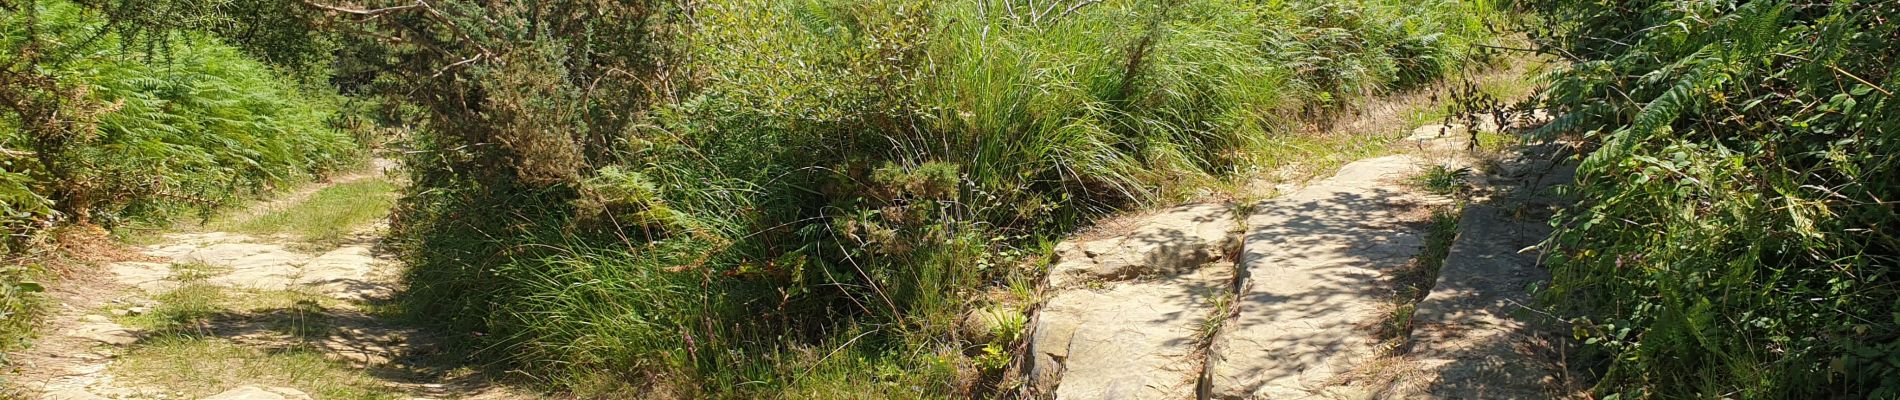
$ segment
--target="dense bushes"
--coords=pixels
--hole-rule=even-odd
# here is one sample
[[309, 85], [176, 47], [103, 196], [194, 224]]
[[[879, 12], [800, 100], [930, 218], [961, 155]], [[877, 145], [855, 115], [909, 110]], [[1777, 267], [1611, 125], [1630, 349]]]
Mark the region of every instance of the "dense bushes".
[[190, 211], [202, 211], [272, 187], [337, 169], [352, 161], [360, 151], [352, 135], [332, 126], [341, 99], [321, 88], [308, 88], [204, 34], [179, 32], [149, 46], [133, 46], [104, 31], [106, 23], [97, 11], [63, 2], [36, 2], [0, 15], [6, 54], [0, 54], [0, 65], [6, 65], [8, 112], [0, 114], [0, 148], [8, 149], [0, 176], [0, 195], [7, 199], [3, 223], [12, 235], [22, 235], [54, 218], [116, 226], [128, 222], [161, 219]]
[[1567, 22], [1553, 44], [1583, 58], [1554, 82], [1549, 102], [1565, 115], [1548, 129], [1579, 134], [1597, 149], [1584, 160], [1576, 190], [1584, 204], [1561, 218], [1550, 297], [1572, 314], [1605, 371], [1598, 392], [1625, 397], [1710, 398], [1891, 398], [1900, 395], [1900, 267], [1894, 200], [1900, 196], [1900, 103], [1891, 94], [1900, 90], [1900, 3], [1879, 0], [1809, 1], [1583, 1], [1545, 0], [1550, 20]]
[[[76, 247], [83, 248], [97, 240], [98, 226], [120, 228], [208, 210], [282, 184], [312, 177], [351, 164], [361, 151], [352, 135], [333, 127], [340, 99], [329, 89], [304, 85], [318, 80], [293, 79], [200, 31], [159, 29], [177, 25], [186, 8], [159, 1], [81, 2], [32, 1], [0, 3], [0, 235], [0, 347], [9, 351], [30, 336], [42, 287], [32, 279], [43, 278], [42, 262], [64, 256], [48, 251], [47, 232], [60, 225], [79, 224]], [[255, 41], [278, 47], [296, 40], [281, 36], [256, 36]], [[109, 12], [121, 20], [108, 24]], [[288, 60], [308, 66], [312, 60]]]
[[355, 62], [393, 71], [375, 84], [426, 122], [411, 141], [414, 182], [396, 217], [410, 267], [406, 298], [413, 311], [456, 332], [471, 332], [469, 344], [552, 383], [577, 387], [628, 385], [684, 397], [756, 395], [907, 398], [977, 392], [978, 371], [995, 378], [995, 356], [978, 369], [963, 354], [987, 343], [968, 343], [951, 333], [962, 310], [1004, 282], [1033, 282], [1032, 261], [1046, 242], [1094, 217], [1136, 205], [1188, 197], [1207, 184], [1263, 168], [1260, 150], [1274, 145], [1302, 113], [1331, 111], [1345, 100], [1426, 83], [1467, 61], [1470, 41], [1484, 39], [1490, 10], [1480, 1], [1106, 1], [1032, 2], [883, 0], [729, 1], [703, 2], [546, 2], [531, 4], [453, 1], [330, 10], [374, 23], [370, 37], [388, 37]]

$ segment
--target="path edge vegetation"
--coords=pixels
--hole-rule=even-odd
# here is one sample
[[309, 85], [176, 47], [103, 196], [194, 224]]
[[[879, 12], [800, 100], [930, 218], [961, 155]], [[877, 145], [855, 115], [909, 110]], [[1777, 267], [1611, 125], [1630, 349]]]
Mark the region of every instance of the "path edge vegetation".
[[1543, 130], [1545, 135], [1568, 135], [1588, 144], [1573, 191], [1581, 203], [1558, 216], [1549, 265], [1555, 277], [1543, 296], [1588, 345], [1584, 360], [1602, 377], [1594, 392], [1607, 398], [1891, 398], [1900, 394], [1900, 291], [1893, 274], [1900, 261], [1893, 200], [1899, 195], [1900, 103], [1892, 97], [1900, 88], [1900, 5], [1890, 1], [1555, 1], [1538, 2], [1540, 14], [1553, 23], [1542, 35], [1547, 49], [1570, 56], [1573, 67], [1555, 74], [1545, 102], [1559, 118]]

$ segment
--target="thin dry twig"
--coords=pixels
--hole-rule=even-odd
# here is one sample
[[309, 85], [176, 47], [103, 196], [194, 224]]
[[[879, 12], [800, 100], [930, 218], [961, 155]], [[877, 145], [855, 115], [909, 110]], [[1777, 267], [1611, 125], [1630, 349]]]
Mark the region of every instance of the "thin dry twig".
[[303, 3], [309, 6], [329, 11], [364, 16], [373, 16], [411, 9], [425, 7], [424, 3], [420, 1], [409, 5], [388, 7], [376, 9], [356, 9], [319, 3], [313, 0], [304, 0]]
[[1058, 20], [1076, 12], [1086, 6], [1102, 2], [1104, 0], [1086, 0], [1077, 3], [1069, 7], [1060, 14], [1051, 19], [1053, 20]]
[[1868, 86], [1880, 92], [1884, 95], [1892, 96], [1892, 93], [1878, 85], [1868, 81], [1837, 66], [1833, 64], [1827, 64], [1828, 67], [1850, 78]]

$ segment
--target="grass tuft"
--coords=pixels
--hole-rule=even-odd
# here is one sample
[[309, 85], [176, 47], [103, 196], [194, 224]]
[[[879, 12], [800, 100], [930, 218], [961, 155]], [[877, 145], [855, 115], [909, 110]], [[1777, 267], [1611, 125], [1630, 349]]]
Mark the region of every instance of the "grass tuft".
[[1472, 173], [1471, 169], [1467, 167], [1453, 168], [1439, 163], [1426, 168], [1413, 178], [1413, 184], [1434, 195], [1445, 196], [1457, 195], [1464, 192], [1469, 186], [1469, 179]]
[[1435, 209], [1425, 228], [1423, 249], [1407, 268], [1393, 274], [1392, 280], [1398, 288], [1386, 317], [1378, 326], [1376, 336], [1388, 342], [1387, 349], [1399, 349], [1405, 340], [1409, 340], [1416, 305], [1425, 298], [1436, 284], [1450, 249], [1456, 240], [1463, 204]]

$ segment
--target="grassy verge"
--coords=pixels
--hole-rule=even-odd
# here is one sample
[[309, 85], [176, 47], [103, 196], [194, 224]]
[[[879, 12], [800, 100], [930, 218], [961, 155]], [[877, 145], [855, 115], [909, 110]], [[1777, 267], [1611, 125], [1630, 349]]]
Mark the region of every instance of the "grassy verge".
[[25, 346], [33, 336], [35, 327], [39, 317], [44, 311], [43, 286], [38, 279], [44, 275], [36, 264], [0, 264], [0, 365], [9, 365], [4, 354]]
[[1549, 107], [1563, 115], [1543, 133], [1572, 136], [1586, 146], [1573, 188], [1580, 205], [1556, 217], [1559, 228], [1548, 254], [1553, 280], [1543, 299], [1571, 321], [1585, 346], [1584, 362], [1602, 376], [1594, 393], [1602, 398], [1900, 398], [1900, 243], [1894, 199], [1900, 198], [1900, 98], [1900, 23], [1900, 5], [1890, 0], [1794, 1], [1636, 1], [1536, 0], [1557, 23], [1550, 45], [1580, 60], [1557, 76], [1547, 96]]
[[394, 203], [398, 187], [386, 178], [374, 177], [323, 187], [302, 200], [257, 211], [250, 215], [238, 215], [210, 224], [207, 228], [261, 235], [288, 235], [309, 243], [330, 243], [338, 241], [362, 227], [387, 216]]

